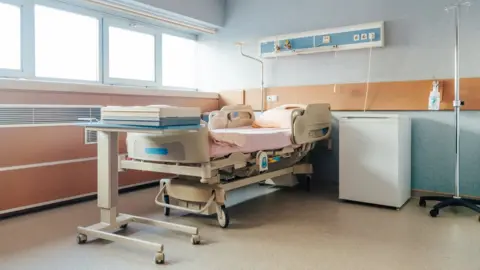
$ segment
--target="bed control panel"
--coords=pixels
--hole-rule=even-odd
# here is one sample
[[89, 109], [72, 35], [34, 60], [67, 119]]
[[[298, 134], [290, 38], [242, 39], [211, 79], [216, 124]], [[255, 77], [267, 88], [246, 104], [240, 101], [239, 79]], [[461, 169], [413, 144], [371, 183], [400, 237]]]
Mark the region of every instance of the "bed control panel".
[[316, 138], [325, 136], [328, 132], [329, 128], [320, 128], [322, 129], [311, 130], [309, 133], [309, 137], [314, 138]]
[[260, 172], [269, 170], [268, 169], [268, 156], [266, 152], [260, 151], [257, 153], [256, 162], [259, 167], [259, 170]]

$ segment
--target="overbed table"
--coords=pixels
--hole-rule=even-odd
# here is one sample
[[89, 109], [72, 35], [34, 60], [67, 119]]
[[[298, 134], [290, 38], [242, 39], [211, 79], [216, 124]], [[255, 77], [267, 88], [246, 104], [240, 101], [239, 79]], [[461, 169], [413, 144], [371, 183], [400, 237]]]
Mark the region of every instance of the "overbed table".
[[98, 206], [100, 209], [100, 222], [96, 224], [86, 227], [78, 227], [77, 243], [82, 244], [86, 243], [88, 237], [120, 242], [128, 244], [136, 244], [142, 247], [153, 248], [156, 252], [155, 259], [155, 263], [159, 264], [163, 264], [165, 260], [164, 248], [163, 244], [138, 239], [131, 237], [115, 234], [115, 232], [126, 228], [129, 223], [139, 223], [185, 233], [191, 235], [192, 244], [200, 244], [200, 238], [198, 228], [126, 214], [119, 213], [117, 208], [118, 202], [118, 182], [119, 162], [118, 141], [119, 133], [126, 132], [160, 134], [167, 130], [196, 130], [200, 127], [198, 125], [188, 126], [173, 126], [160, 128], [156, 128], [136, 126], [112, 125], [97, 123], [89, 123], [87, 124], [81, 124], [88, 130], [97, 132], [98, 170], [97, 184], [98, 200]]

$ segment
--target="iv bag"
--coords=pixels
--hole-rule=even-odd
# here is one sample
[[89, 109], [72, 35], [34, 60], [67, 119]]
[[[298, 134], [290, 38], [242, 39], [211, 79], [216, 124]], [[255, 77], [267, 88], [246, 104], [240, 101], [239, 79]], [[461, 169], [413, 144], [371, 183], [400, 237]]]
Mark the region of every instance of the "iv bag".
[[431, 110], [439, 110], [440, 108], [440, 100], [439, 83], [438, 81], [434, 81], [432, 91], [430, 92], [428, 104], [428, 109]]

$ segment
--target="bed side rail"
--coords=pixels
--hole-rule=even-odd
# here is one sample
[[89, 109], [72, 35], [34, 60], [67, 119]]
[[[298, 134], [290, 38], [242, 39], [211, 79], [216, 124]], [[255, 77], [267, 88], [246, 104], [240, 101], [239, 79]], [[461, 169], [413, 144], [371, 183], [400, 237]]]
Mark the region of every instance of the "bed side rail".
[[233, 128], [236, 127], [248, 126], [252, 125], [255, 119], [255, 115], [251, 106], [247, 105], [232, 105], [223, 107], [221, 110], [216, 111], [212, 111], [209, 116], [209, 129]]
[[317, 104], [309, 104], [304, 110], [302, 109], [294, 110], [292, 118], [292, 141], [296, 144], [303, 144], [315, 142], [329, 138], [331, 132], [332, 120], [330, 108], [330, 104], [326, 103], [321, 103]]

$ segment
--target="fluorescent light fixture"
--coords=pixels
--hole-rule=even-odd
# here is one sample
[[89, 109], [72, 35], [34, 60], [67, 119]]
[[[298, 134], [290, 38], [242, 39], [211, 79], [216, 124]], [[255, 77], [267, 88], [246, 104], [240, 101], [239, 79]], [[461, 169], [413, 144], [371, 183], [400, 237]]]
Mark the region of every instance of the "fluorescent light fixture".
[[217, 33], [215, 29], [203, 27], [171, 19], [164, 17], [154, 15], [147, 12], [142, 11], [133, 9], [119, 4], [110, 3], [103, 0], [85, 0], [88, 2], [106, 7], [119, 11], [122, 11], [130, 14], [147, 18], [159, 21], [180, 27], [201, 32], [204, 33], [213, 34]]

